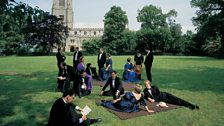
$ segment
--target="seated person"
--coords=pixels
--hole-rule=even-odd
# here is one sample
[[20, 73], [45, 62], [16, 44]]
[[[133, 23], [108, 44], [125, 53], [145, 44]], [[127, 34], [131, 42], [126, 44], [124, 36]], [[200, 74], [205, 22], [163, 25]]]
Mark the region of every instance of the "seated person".
[[86, 71], [82, 71], [79, 73], [78, 80], [78, 86], [77, 90], [78, 88], [78, 93], [79, 97], [89, 95], [91, 93], [92, 87], [92, 77], [90, 75], [86, 74]]
[[95, 79], [99, 78], [98, 77], [96, 72], [96, 68], [94, 67], [92, 67], [91, 63], [87, 63], [86, 68], [86, 73], [91, 76]]
[[82, 55], [79, 60], [79, 62], [77, 66], [77, 71], [78, 73], [84, 70], [85, 70], [84, 57]]
[[152, 102], [158, 102], [162, 101], [170, 104], [173, 104], [181, 106], [188, 107], [188, 108], [193, 110], [195, 109], [199, 109], [199, 106], [197, 105], [195, 105], [186, 101], [171, 94], [166, 92], [160, 92], [160, 90], [155, 86], [151, 86], [151, 82], [148, 80], [146, 80], [144, 81], [145, 87], [144, 91], [143, 89], [144, 94], [144, 98], [149, 101]]
[[141, 92], [142, 86], [138, 84], [137, 84], [134, 89], [134, 91], [130, 92], [126, 92], [124, 96], [121, 98], [111, 101], [105, 101], [101, 100], [103, 101], [99, 104], [107, 108], [114, 109], [112, 110], [123, 112], [128, 112], [128, 113], [132, 112], [136, 112], [140, 111], [139, 108], [138, 103], [140, 103], [140, 105], [143, 105], [147, 111], [148, 112], [154, 112], [153, 110], [149, 110], [146, 104], [144, 98], [142, 93], [141, 95]]
[[[111, 78], [110, 76], [106, 83], [102, 89], [102, 90], [100, 94], [100, 95], [107, 96], [113, 96], [114, 101], [115, 100], [121, 97], [119, 96], [122, 95], [124, 93], [124, 89], [122, 85], [121, 81], [119, 77], [117, 77], [117, 72], [113, 70], [111, 73]], [[110, 85], [110, 89], [106, 91], [104, 90], [106, 89], [108, 85]]]
[[68, 65], [64, 62], [63, 62], [60, 64], [61, 70], [59, 73], [57, 79], [59, 80], [57, 81], [58, 85], [57, 88], [62, 92], [68, 88], [70, 88], [70, 82], [75, 80], [76, 76], [75, 72], [72, 66]]
[[133, 70], [134, 67], [132, 63], [131, 62], [131, 58], [129, 58], [131, 57], [127, 58], [127, 62], [124, 66], [123, 79], [128, 82], [134, 82], [138, 81], [138, 77], [137, 73]]
[[70, 89], [68, 90], [67, 90], [63, 93], [62, 98], [57, 99], [53, 105], [50, 111], [49, 121], [48, 122], [48, 126], [81, 126], [79, 125], [85, 126], [89, 126], [89, 125], [94, 123], [99, 122], [103, 119], [100, 118], [94, 119], [90, 119], [85, 116], [87, 115], [82, 115], [76, 112], [76, 110], [81, 111], [83, 110], [79, 107], [73, 104], [72, 103], [75, 97], [74, 92], [74, 90]]

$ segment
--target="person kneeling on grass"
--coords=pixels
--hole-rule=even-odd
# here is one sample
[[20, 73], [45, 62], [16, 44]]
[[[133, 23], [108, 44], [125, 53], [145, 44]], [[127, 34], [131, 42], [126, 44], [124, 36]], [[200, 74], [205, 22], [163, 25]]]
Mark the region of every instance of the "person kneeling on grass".
[[85, 126], [89, 126], [89, 125], [97, 122], [101, 122], [102, 120], [101, 118], [91, 119], [87, 118], [86, 115], [82, 115], [76, 112], [75, 109], [81, 111], [83, 110], [80, 107], [76, 106], [73, 104], [72, 103], [75, 97], [74, 93], [75, 93], [73, 89], [68, 89], [70, 90], [67, 90], [63, 93], [62, 98], [57, 99], [53, 105], [50, 111], [49, 121], [48, 122], [48, 126], [81, 126], [79, 125]]
[[148, 113], [149, 112], [154, 112], [153, 110], [149, 110], [149, 109], [146, 104], [142, 94], [141, 93], [142, 86], [138, 84], [137, 84], [132, 92], [126, 92], [125, 95], [121, 98], [111, 101], [104, 101], [103, 99], [101, 103], [98, 103], [98, 105], [101, 105], [105, 107], [116, 111], [125, 112], [131, 113], [132, 112], [136, 112], [140, 111], [138, 104], [139, 103], [144, 106]]
[[151, 82], [148, 80], [146, 80], [144, 81], [145, 87], [144, 91], [143, 89], [144, 94], [144, 98], [149, 101], [152, 102], [161, 102], [161, 101], [171, 104], [187, 107], [192, 110], [197, 109], [199, 109], [199, 106], [197, 105], [195, 105], [186, 101], [171, 94], [166, 92], [160, 92], [159, 88], [155, 86], [151, 86]]

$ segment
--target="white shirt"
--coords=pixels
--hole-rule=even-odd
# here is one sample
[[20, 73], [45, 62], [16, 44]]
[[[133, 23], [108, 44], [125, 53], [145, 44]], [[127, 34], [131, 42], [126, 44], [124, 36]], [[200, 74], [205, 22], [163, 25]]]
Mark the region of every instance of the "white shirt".
[[153, 98], [154, 96], [152, 94], [151, 90], [149, 88], [148, 91], [151, 95]]
[[101, 60], [101, 55], [102, 57], [103, 52], [99, 54], [99, 60]]
[[77, 50], [75, 57], [76, 62], [78, 59], [77, 60], [78, 56], [78, 52]]
[[115, 81], [116, 80], [112, 79], [112, 87], [115, 88]]

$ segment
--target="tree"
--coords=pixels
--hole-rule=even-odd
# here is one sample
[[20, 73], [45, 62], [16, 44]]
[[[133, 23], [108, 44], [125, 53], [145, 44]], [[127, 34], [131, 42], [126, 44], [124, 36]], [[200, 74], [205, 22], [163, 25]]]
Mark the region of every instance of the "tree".
[[138, 10], [138, 14], [137, 19], [141, 24], [141, 29], [137, 33], [138, 44], [138, 48], [141, 48], [141, 45], [144, 46], [146, 45], [149, 46], [155, 50], [164, 52], [165, 51], [167, 50], [167, 46], [165, 49], [165, 45], [171, 41], [172, 40], [172, 36], [167, 20], [170, 19], [172, 18], [170, 17], [175, 17], [177, 14], [175, 10], [170, 10], [168, 13], [164, 14], [161, 9], [157, 7], [152, 5], [147, 5], [149, 6], [145, 6], [140, 10]]
[[[208, 39], [211, 37], [220, 37], [221, 46], [220, 50], [223, 51], [224, 51], [224, 12], [224, 1], [222, 0], [191, 0], [191, 6], [197, 8], [199, 8], [196, 13], [197, 16], [193, 18], [193, 22], [196, 27], [197, 25], [198, 33], [198, 34], [206, 39]], [[205, 41], [204, 42], [205, 44]]]
[[98, 52], [98, 50], [95, 50], [103, 46], [100, 44], [102, 43], [102, 39], [98, 39], [96, 38], [94, 39], [86, 40], [84, 41], [82, 46], [86, 51], [87, 53], [92, 54], [97, 54]]
[[128, 21], [127, 17], [126, 12], [121, 9], [120, 7], [112, 6], [109, 12], [106, 13], [104, 17], [104, 35], [102, 37], [102, 44], [108, 51], [109, 52], [113, 54], [117, 54], [117, 49], [119, 49], [119, 47], [117, 46], [120, 41], [121, 37], [122, 37], [122, 33], [125, 29], [128, 23]]
[[25, 34], [25, 45], [31, 48], [34, 48], [40, 51], [37, 51], [42, 53], [40, 54], [48, 54], [52, 49], [58, 45], [61, 45], [62, 43], [65, 39], [68, 33], [67, 27], [64, 26], [62, 20], [53, 15], [51, 15], [47, 12], [45, 12], [44, 15], [43, 19], [39, 21], [30, 23], [23, 29], [23, 33]]

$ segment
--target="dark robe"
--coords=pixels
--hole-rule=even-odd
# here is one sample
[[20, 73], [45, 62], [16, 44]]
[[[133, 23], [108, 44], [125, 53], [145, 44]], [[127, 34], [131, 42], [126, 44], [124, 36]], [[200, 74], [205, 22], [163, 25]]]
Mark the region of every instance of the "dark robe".
[[160, 92], [159, 88], [155, 86], [151, 86], [151, 88], [149, 90], [151, 90], [151, 94], [146, 87], [143, 91], [144, 93], [144, 98], [148, 100], [148, 98], [154, 99], [157, 103], [158, 102], [162, 101], [167, 103], [172, 104], [183, 106], [190, 108], [194, 108], [196, 106], [191, 103], [175, 96], [169, 93], [165, 92]]

